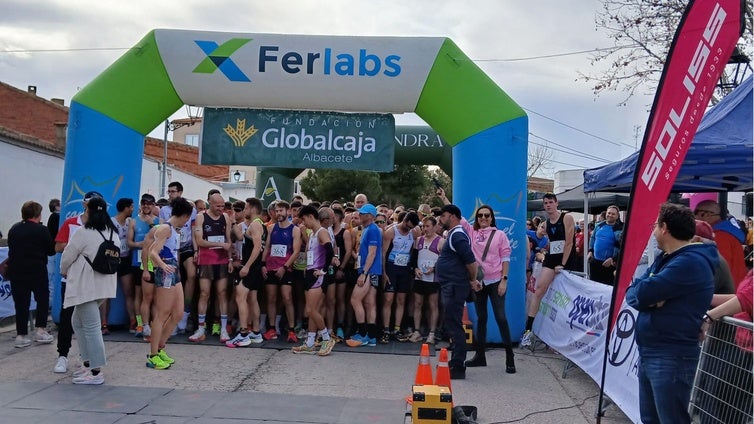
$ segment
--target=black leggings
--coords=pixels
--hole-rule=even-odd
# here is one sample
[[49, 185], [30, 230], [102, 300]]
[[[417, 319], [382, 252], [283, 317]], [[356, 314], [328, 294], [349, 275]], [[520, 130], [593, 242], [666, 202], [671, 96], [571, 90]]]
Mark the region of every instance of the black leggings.
[[14, 302], [16, 318], [16, 327], [18, 335], [28, 335], [28, 330], [29, 312], [31, 296], [33, 292], [36, 303], [35, 327], [42, 328], [46, 328], [49, 305], [49, 289], [47, 276], [43, 278], [28, 280], [23, 280], [15, 279], [10, 282], [12, 295]]
[[[70, 307], [61, 309], [58, 330], [57, 349], [59, 356], [67, 357], [71, 346], [73, 331], [71, 319], [74, 309], [74, 305]], [[61, 302], [63, 302], [65, 298], [66, 283], [61, 281]]]
[[475, 304], [477, 316], [476, 335], [477, 348], [483, 348], [486, 343], [487, 336], [488, 306], [488, 297], [492, 303], [492, 307], [504, 345], [511, 346], [511, 341], [510, 330], [505, 311], [505, 294], [502, 296], [498, 296], [498, 292], [499, 282], [485, 285], [482, 290], [476, 292], [476, 297]]

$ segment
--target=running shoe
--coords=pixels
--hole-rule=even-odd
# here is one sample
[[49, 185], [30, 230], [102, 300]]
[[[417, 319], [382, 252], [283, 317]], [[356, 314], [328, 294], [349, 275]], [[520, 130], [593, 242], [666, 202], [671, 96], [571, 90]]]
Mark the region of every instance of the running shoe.
[[520, 347], [528, 347], [532, 345], [532, 340], [533, 334], [530, 330], [526, 330], [523, 334], [520, 343]]
[[298, 343], [299, 341], [299, 340], [295, 332], [291, 330], [292, 331], [288, 331], [287, 342], [292, 343]]
[[90, 371], [80, 377], [76, 377], [72, 379], [72, 384], [87, 385], [100, 385], [104, 383], [104, 374], [100, 371], [97, 375], [93, 375]]
[[144, 325], [143, 328], [143, 340], [146, 342], [150, 342], [151, 340], [151, 327], [148, 325]]
[[214, 323], [212, 326], [211, 335], [214, 336], [219, 336], [221, 332], [221, 327], [219, 323]]
[[423, 338], [420, 332], [419, 331], [415, 331], [409, 336], [408, 340], [413, 343], [416, 343], [422, 341]]
[[316, 346], [312, 346], [310, 347], [305, 343], [301, 344], [303, 345], [296, 346], [292, 348], [292, 352], [296, 354], [309, 354], [313, 355], [318, 354], [318, 350]]
[[67, 357], [63, 356], [59, 356], [54, 367], [54, 372], [57, 373], [63, 373], [67, 372], [68, 366], [68, 361]]
[[320, 347], [318, 352], [317, 353], [318, 356], [326, 356], [330, 354], [335, 344], [335, 340], [329, 339], [331, 340], [323, 340]]
[[44, 344], [48, 344], [52, 342], [55, 338], [45, 330], [40, 330], [35, 333], [35, 338], [34, 340], [38, 343]]
[[201, 342], [205, 340], [206, 338], [206, 331], [204, 326], [200, 326], [194, 333], [193, 335], [189, 337], [189, 341], [194, 342]]
[[248, 336], [252, 344], [259, 344], [263, 343], [264, 339], [263, 340], [262, 334], [258, 333], [251, 332]]
[[158, 370], [162, 370], [170, 368], [171, 365], [162, 360], [159, 355], [152, 356], [147, 355], [147, 360], [146, 365], [148, 368], [152, 368]]
[[340, 328], [337, 328], [336, 335], [339, 339], [344, 340], [345, 338], [344, 332], [342, 328], [338, 327]]
[[278, 337], [276, 330], [274, 328], [270, 328], [262, 335], [265, 340], [276, 340]]
[[137, 330], [137, 327], [135, 319], [133, 322], [132, 320], [129, 326], [129, 333], [131, 334], [135, 334]]
[[22, 348], [30, 346], [32, 343], [31, 339], [30, 339], [25, 335], [17, 335], [15, 339], [15, 348]]
[[72, 373], [72, 377], [76, 378], [79, 377], [83, 376], [88, 373], [90, 369], [82, 364], [79, 368]]
[[303, 339], [306, 338], [307, 334], [307, 329], [301, 327], [296, 330], [296, 334], [299, 339]]
[[225, 345], [230, 348], [233, 348], [249, 346], [252, 342], [250, 337], [250, 333], [243, 337], [239, 332], [234, 338], [226, 342]]
[[224, 343], [231, 339], [230, 338], [227, 329], [223, 328], [221, 331], [220, 338], [220, 342], [223, 343]]
[[368, 345], [368, 337], [363, 337], [359, 334], [357, 333], [352, 336], [347, 340], [346, 341], [346, 345], [350, 347], [357, 347], [364, 346]]
[[165, 350], [166, 349], [159, 349], [158, 354], [161, 360], [162, 360], [169, 365], [175, 364], [175, 360], [169, 356], [168, 355]]
[[382, 334], [378, 340], [380, 344], [388, 344], [390, 341], [390, 337], [391, 335], [389, 331], [383, 331]]
[[108, 326], [105, 324], [104, 323], [101, 327], [101, 332], [103, 336], [111, 334], [110, 333]]
[[340, 343], [344, 340], [336, 334], [337, 333], [331, 330], [329, 333], [331, 338], [334, 342], [335, 344]]
[[370, 338], [366, 337], [367, 342], [366, 343], [365, 345], [371, 347], [373, 347], [377, 345], [377, 339], [375, 338]]
[[436, 342], [435, 332], [430, 332], [427, 337], [426, 339], [426, 343], [429, 344], [435, 344]]
[[136, 338], [143, 337], [143, 326], [137, 326], [134, 334]]
[[405, 342], [409, 341], [410, 334], [403, 331], [397, 331], [393, 333], [394, 338], [398, 341], [401, 342]]

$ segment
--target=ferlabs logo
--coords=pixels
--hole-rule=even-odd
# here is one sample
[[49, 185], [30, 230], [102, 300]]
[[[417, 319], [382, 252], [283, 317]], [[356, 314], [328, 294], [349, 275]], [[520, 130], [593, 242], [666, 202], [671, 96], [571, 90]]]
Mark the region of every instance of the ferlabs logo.
[[249, 82], [251, 81], [238, 67], [229, 57], [243, 46], [253, 39], [233, 38], [220, 45], [213, 41], [193, 40], [207, 56], [193, 71], [193, 73], [202, 73], [211, 74], [219, 69], [230, 81], [243, 82]]

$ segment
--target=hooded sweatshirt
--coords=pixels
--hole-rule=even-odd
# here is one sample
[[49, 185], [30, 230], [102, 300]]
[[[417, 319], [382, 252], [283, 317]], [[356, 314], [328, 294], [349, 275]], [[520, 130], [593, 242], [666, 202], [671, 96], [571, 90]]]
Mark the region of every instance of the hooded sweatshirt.
[[[714, 291], [714, 271], [719, 262], [718, 253], [714, 245], [691, 243], [670, 254], [663, 254], [657, 257], [651, 268], [641, 277], [633, 281], [626, 293], [626, 300], [628, 304], [639, 311], [635, 332], [636, 340], [641, 357], [675, 356], [694, 357], [699, 354], [699, 346], [698, 337], [704, 315], [709, 307]], [[654, 306], [661, 301], [666, 302], [661, 306]]]

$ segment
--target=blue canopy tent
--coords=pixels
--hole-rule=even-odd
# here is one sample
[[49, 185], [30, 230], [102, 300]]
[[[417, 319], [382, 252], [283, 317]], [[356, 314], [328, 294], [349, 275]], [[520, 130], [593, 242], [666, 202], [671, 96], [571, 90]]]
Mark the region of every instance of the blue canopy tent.
[[[753, 159], [752, 88], [752, 77], [750, 77], [705, 114], [680, 169], [672, 191], [677, 192], [726, 192], [730, 191], [743, 192], [752, 190]], [[584, 170], [584, 192], [630, 192], [637, 163], [639, 151], [624, 159], [598, 168]]]

